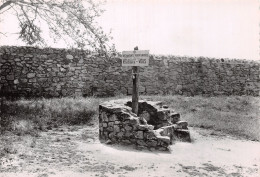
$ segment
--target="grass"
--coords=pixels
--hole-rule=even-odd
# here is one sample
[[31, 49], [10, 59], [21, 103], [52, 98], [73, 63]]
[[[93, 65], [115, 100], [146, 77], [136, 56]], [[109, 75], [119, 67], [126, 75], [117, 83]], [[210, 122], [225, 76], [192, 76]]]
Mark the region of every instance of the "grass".
[[214, 130], [221, 131], [234, 135], [241, 136], [245, 137], [252, 140], [256, 140], [260, 141], [260, 101], [259, 97], [241, 96], [233, 96], [205, 97], [197, 96], [193, 97], [173, 96], [142, 96], [143, 99], [146, 99], [162, 101], [173, 109], [181, 114], [181, 119], [187, 121], [191, 127], [192, 126], [206, 128], [210, 128]]
[[[221, 131], [235, 135], [243, 136], [252, 139], [260, 141], [260, 101], [259, 97], [238, 96], [205, 97], [197, 96], [193, 97], [175, 96], [168, 95], [170, 96], [141, 96], [140, 99], [146, 99], [162, 101], [173, 109], [181, 114], [181, 119], [187, 121], [190, 126], [195, 126], [205, 128], [209, 128]], [[100, 102], [111, 99], [116, 99], [119, 97], [115, 97], [103, 99], [89, 97], [91, 98], [64, 98], [20, 100], [14, 101], [5, 101], [5, 103], [1, 105], [1, 128], [2, 132], [11, 131], [18, 135], [29, 134], [37, 136], [38, 131], [54, 128], [63, 125], [74, 125], [85, 124], [93, 120], [97, 121], [98, 110], [98, 106]]]
[[5, 101], [1, 105], [1, 127], [2, 132], [7, 131], [11, 131], [17, 134], [33, 134], [38, 132], [38, 130], [44, 130], [53, 128], [63, 125], [75, 125], [84, 124], [92, 120], [98, 112], [99, 99], [93, 98], [56, 98], [52, 99], [37, 99], [10, 101]]

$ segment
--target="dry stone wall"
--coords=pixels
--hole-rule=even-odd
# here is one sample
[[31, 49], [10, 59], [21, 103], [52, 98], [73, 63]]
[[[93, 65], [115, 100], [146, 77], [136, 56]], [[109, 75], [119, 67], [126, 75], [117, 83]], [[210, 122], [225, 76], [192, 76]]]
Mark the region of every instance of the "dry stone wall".
[[184, 121], [180, 121], [180, 114], [172, 112], [166, 105], [162, 106], [162, 102], [144, 101], [139, 101], [140, 113], [138, 116], [132, 112], [132, 108], [126, 105], [131, 104], [130, 100], [128, 102], [124, 99], [119, 100], [113, 100], [103, 103], [99, 105], [99, 136], [101, 141], [103, 140], [107, 143], [119, 143], [125, 145], [134, 145], [137, 149], [162, 150], [168, 150], [169, 146], [176, 140], [186, 141], [190, 142], [190, 133], [188, 129], [188, 123]]
[[[0, 90], [2, 95], [19, 96], [27, 97], [32, 96], [58, 97], [61, 96], [90, 96], [94, 95], [99, 96], [111, 96], [121, 94], [127, 95], [132, 93], [131, 67], [121, 67], [121, 59], [117, 57], [107, 60], [103, 57], [98, 56], [82, 50], [71, 50], [48, 48], [42, 49], [31, 47], [11, 47], [4, 46], [0, 48]], [[150, 66], [140, 68], [140, 89], [141, 94], [181, 94], [189, 96], [198, 95], [212, 96], [217, 95], [248, 95], [259, 96], [259, 77], [260, 73], [259, 69], [260, 63], [251, 61], [239, 60], [201, 58], [196, 58], [169, 56], [150, 56]]]

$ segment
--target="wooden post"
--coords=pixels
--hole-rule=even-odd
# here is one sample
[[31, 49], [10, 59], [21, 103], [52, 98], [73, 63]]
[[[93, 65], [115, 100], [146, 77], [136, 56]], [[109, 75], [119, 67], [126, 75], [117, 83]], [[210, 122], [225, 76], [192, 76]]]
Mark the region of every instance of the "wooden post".
[[[139, 92], [139, 70], [138, 66], [134, 66], [132, 67], [133, 77], [132, 75], [133, 81], [132, 97], [132, 112], [136, 114], [137, 116], [138, 114], [138, 108]], [[138, 50], [138, 47], [135, 47], [134, 50]]]

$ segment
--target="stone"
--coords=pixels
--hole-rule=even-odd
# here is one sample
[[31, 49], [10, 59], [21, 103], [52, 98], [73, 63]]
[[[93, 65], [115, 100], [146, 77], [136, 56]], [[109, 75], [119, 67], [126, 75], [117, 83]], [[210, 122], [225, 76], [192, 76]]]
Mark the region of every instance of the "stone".
[[137, 130], [153, 130], [154, 128], [154, 126], [152, 125], [136, 125]]
[[144, 138], [143, 135], [143, 131], [137, 131], [136, 134], [136, 138], [139, 139], [143, 139]]
[[127, 125], [124, 127], [126, 131], [129, 131], [133, 129], [133, 127]]
[[168, 144], [170, 144], [170, 137], [164, 136], [157, 136], [157, 137], [159, 140]]
[[125, 144], [131, 144], [131, 141], [127, 140], [123, 140], [121, 141]]
[[10, 80], [8, 81], [13, 80], [14, 80], [14, 75], [7, 75], [6, 78], [6, 80]]
[[118, 125], [114, 125], [114, 132], [120, 132], [120, 127]]
[[107, 114], [104, 112], [101, 113], [102, 117], [101, 115], [103, 121], [107, 121], [106, 122], [108, 121]]
[[114, 127], [112, 126], [114, 126], [114, 122], [108, 122], [108, 126]]
[[145, 138], [149, 140], [156, 139], [157, 139], [157, 138], [154, 132], [153, 131], [149, 131], [144, 133]]
[[135, 125], [139, 124], [139, 120], [135, 118], [131, 119], [130, 118], [130, 123], [131, 125]]
[[150, 140], [146, 141], [147, 146], [152, 147], [156, 147], [157, 145], [157, 141], [155, 140]]
[[147, 149], [147, 147], [139, 145], [136, 145], [136, 149], [142, 151], [140, 150]]
[[167, 105], [163, 105], [162, 108], [167, 109], [170, 107]]
[[118, 134], [117, 132], [117, 137], [121, 139], [123, 137], [124, 133], [123, 132], [119, 132]]
[[177, 123], [176, 121], [177, 129], [188, 129], [187, 125], [188, 127], [188, 123], [185, 121], [178, 121]]
[[147, 146], [147, 144], [142, 140], [137, 140], [137, 142], [136, 143], [141, 146]]
[[40, 82], [44, 82], [48, 81], [48, 78], [38, 78], [39, 83]]
[[180, 121], [180, 115], [181, 114], [177, 113], [174, 112], [170, 114], [170, 118], [172, 123], [174, 124], [179, 121]]
[[167, 120], [169, 118], [170, 114], [170, 109], [161, 109], [160, 111], [159, 109], [157, 113], [158, 119], [163, 120]]
[[127, 137], [127, 138], [133, 135], [132, 132], [128, 131], [125, 132], [125, 137]]
[[116, 125], [123, 123], [120, 121], [116, 121], [113, 123], [118, 124]]
[[14, 81], [14, 84], [18, 84], [19, 82], [18, 78], [17, 80], [16, 78]]
[[112, 115], [108, 117], [108, 121], [113, 121], [117, 120], [117, 118], [115, 114], [112, 114]]
[[66, 55], [66, 57], [68, 60], [72, 60], [74, 57], [71, 55]]
[[32, 78], [27, 81], [30, 83], [36, 83], [37, 82], [36, 78]]
[[112, 132], [114, 131], [113, 127], [107, 127], [107, 131]]
[[108, 140], [104, 143], [106, 144], [110, 145], [108, 144], [112, 144], [114, 143], [110, 140]]
[[28, 73], [27, 76], [27, 78], [34, 78], [36, 75], [36, 73]]
[[112, 132], [111, 133], [110, 132], [108, 136], [110, 139], [114, 138], [115, 134], [116, 133]]
[[103, 132], [104, 137], [107, 139], [108, 137], [108, 132]]
[[145, 119], [147, 121], [151, 120], [150, 119], [150, 115], [147, 111], [143, 111], [139, 116], [141, 118]]
[[191, 141], [190, 134], [189, 130], [180, 129], [176, 129], [174, 132], [174, 133], [178, 139], [182, 140], [180, 141], [190, 142]]

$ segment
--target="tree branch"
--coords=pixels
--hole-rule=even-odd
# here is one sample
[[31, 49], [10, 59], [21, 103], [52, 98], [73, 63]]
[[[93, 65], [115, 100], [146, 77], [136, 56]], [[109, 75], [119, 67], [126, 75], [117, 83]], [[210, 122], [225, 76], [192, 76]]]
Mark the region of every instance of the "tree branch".
[[16, 1], [10, 0], [5, 2], [0, 6], [0, 11], [6, 7], [10, 5]]

